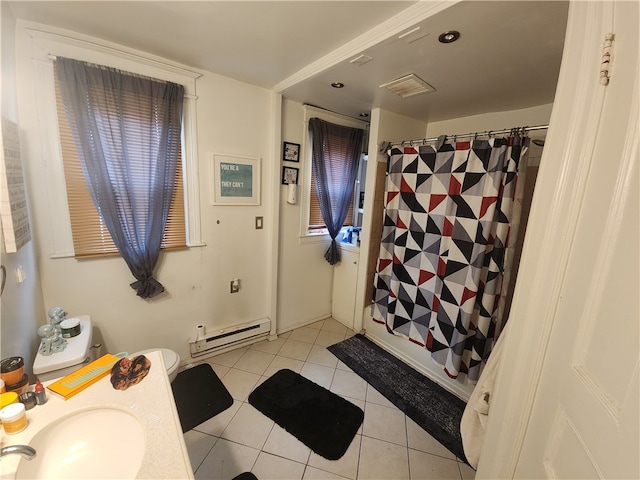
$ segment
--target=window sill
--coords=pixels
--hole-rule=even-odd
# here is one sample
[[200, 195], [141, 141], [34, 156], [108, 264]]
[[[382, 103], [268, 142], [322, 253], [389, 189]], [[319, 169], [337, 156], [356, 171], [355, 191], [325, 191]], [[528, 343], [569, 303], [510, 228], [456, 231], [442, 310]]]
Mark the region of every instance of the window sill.
[[326, 232], [320, 232], [318, 233], [311, 233], [303, 234], [299, 236], [299, 245], [308, 245], [322, 243], [326, 243], [330, 241], [330, 235]]
[[[330, 241], [331, 237], [326, 229], [319, 229], [312, 232], [308, 232], [299, 236], [299, 245], [306, 245], [322, 243], [326, 243]], [[348, 229], [348, 227], [344, 227], [337, 235], [336, 240], [339, 246], [348, 246], [350, 250], [359, 251], [359, 247], [356, 245], [344, 242], [342, 240]]]

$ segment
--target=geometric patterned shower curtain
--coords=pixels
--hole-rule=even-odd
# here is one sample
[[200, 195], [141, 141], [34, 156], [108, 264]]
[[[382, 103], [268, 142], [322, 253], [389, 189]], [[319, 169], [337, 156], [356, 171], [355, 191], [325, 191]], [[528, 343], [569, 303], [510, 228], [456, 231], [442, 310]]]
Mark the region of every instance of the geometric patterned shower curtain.
[[406, 338], [429, 351], [432, 358], [452, 379], [464, 372], [469, 382], [475, 383], [503, 326], [504, 297], [510, 277], [511, 261], [518, 230], [529, 138], [512, 136], [444, 145], [437, 151], [430, 145], [392, 148], [390, 154], [386, 184], [385, 213], [381, 245], [374, 283], [372, 321], [385, 324], [389, 332]]

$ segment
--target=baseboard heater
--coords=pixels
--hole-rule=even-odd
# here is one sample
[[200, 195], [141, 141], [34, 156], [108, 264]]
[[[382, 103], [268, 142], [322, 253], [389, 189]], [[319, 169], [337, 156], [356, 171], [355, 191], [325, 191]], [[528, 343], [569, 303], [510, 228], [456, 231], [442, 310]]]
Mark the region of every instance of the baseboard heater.
[[255, 321], [206, 333], [203, 338], [192, 340], [190, 342], [191, 357], [195, 357], [213, 353], [219, 350], [226, 349], [236, 344], [261, 336], [266, 337], [270, 332], [270, 320], [267, 318]]

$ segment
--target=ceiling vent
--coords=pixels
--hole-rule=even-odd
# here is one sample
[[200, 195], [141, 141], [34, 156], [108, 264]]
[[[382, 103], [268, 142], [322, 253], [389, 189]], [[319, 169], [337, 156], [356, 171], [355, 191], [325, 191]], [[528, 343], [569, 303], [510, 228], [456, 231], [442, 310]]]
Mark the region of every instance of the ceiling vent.
[[430, 85], [416, 75], [414, 74], [409, 74], [379, 86], [381, 88], [385, 88], [391, 92], [403, 98], [410, 97], [416, 95], [435, 91], [435, 88]]
[[367, 63], [373, 59], [373, 58], [367, 55], [363, 54], [361, 54], [349, 61], [349, 63], [354, 65], [361, 66]]

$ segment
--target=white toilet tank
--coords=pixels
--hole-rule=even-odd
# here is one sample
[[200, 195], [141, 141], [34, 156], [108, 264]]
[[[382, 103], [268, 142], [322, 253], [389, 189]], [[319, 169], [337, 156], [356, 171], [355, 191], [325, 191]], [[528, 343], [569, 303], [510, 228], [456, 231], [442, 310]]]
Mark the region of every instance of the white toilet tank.
[[94, 359], [91, 357], [92, 325], [90, 315], [80, 315], [74, 317], [80, 319], [80, 334], [74, 337], [65, 339], [67, 343], [64, 350], [47, 355], [41, 355], [39, 348], [33, 366], [33, 372], [41, 382], [60, 378], [75, 371]]

